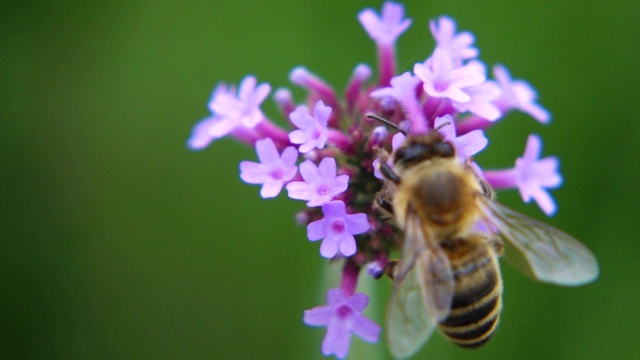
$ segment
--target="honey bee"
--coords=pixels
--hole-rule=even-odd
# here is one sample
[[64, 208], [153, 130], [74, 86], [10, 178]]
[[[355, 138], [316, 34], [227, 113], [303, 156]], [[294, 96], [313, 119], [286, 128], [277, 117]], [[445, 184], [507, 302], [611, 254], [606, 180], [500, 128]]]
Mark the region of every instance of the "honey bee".
[[[509, 209], [495, 201], [491, 187], [479, 177], [469, 163], [462, 163], [456, 156], [455, 148], [435, 129], [426, 134], [408, 135], [403, 145], [391, 155], [391, 164], [387, 164], [390, 154], [380, 151], [379, 169], [385, 178], [383, 188], [376, 197], [373, 205], [405, 233], [401, 260], [391, 260], [385, 270], [394, 282], [386, 316], [386, 330], [389, 349], [396, 358], [406, 358], [418, 351], [436, 327], [455, 344], [467, 348], [476, 348], [486, 343], [492, 336], [498, 323], [502, 306], [502, 281], [498, 260], [502, 254], [514, 266], [535, 280], [567, 286], [577, 286], [594, 280], [599, 272], [596, 259], [586, 247], [566, 233]], [[396, 127], [383, 119], [370, 116]]]

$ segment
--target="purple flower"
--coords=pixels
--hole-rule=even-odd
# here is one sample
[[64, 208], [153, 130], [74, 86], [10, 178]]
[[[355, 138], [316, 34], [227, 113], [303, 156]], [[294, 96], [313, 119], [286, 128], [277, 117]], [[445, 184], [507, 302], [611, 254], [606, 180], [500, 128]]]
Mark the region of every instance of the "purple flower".
[[469, 32], [462, 32], [456, 35], [456, 25], [454, 20], [445, 16], [440, 16], [437, 21], [431, 20], [429, 26], [438, 48], [449, 52], [454, 60], [459, 63], [463, 60], [477, 57], [479, 52], [478, 49], [472, 46], [475, 40], [473, 35]]
[[353, 256], [356, 252], [356, 244], [354, 236], [368, 231], [370, 227], [366, 214], [361, 213], [349, 215], [346, 212], [346, 207], [343, 201], [332, 201], [322, 206], [324, 218], [310, 223], [307, 227], [308, 240], [313, 241], [323, 239], [319, 254], [326, 258], [333, 258], [339, 252], [344, 256]]
[[[191, 135], [187, 142], [187, 146], [193, 150], [200, 150], [206, 147], [214, 140], [218, 138], [223, 137], [230, 133], [237, 125], [236, 123], [227, 121], [223, 116], [213, 114], [213, 115], [202, 120], [193, 127]], [[222, 83], [217, 85], [212, 94], [210, 103], [219, 96], [225, 96], [222, 94], [228, 94], [229, 92], [226, 84]]]
[[244, 132], [251, 133], [251, 129], [255, 127], [263, 118], [263, 114], [259, 107], [270, 91], [270, 86], [267, 84], [261, 84], [256, 88], [257, 79], [252, 76], [247, 76], [242, 80], [237, 97], [234, 93], [234, 87], [228, 88], [226, 84], [221, 84], [217, 86], [213, 93], [208, 105], [213, 114], [213, 116], [207, 118], [196, 124], [193, 129], [191, 137], [188, 139], [187, 146], [194, 150], [199, 150], [204, 148], [214, 140], [225, 136], [237, 129], [242, 127]]
[[525, 150], [523, 157], [516, 159], [516, 163], [513, 169], [486, 171], [483, 174], [486, 180], [495, 188], [518, 188], [522, 198], [527, 203], [534, 199], [541, 209], [548, 215], [552, 215], [556, 210], [556, 206], [553, 199], [546, 189], [559, 187], [562, 182], [562, 177], [558, 172], [559, 162], [556, 157], [547, 157], [540, 159], [541, 147], [541, 141], [539, 137], [532, 134], [528, 138]]
[[435, 119], [434, 127], [437, 128], [448, 122], [450, 125], [444, 126], [438, 131], [444, 136], [446, 140], [452, 142], [455, 146], [457, 155], [462, 162], [484, 149], [487, 145], [488, 141], [482, 130], [475, 130], [457, 137], [453, 117], [448, 114], [446, 115]]
[[264, 198], [273, 198], [279, 194], [284, 184], [293, 178], [297, 172], [297, 168], [295, 164], [298, 157], [298, 153], [294, 147], [289, 147], [285, 148], [281, 157], [272, 139], [267, 138], [256, 142], [256, 150], [260, 163], [248, 161], [243, 161], [240, 163], [241, 179], [247, 183], [254, 184], [263, 184], [260, 194]]
[[239, 88], [237, 96], [231, 92], [221, 91], [214, 96], [209, 103], [210, 110], [215, 114], [223, 118], [230, 123], [244, 126], [252, 128], [262, 120], [263, 114], [259, 107], [270, 92], [270, 86], [267, 84], [262, 84], [256, 87], [257, 81], [255, 77], [251, 76], [247, 76], [242, 81]]
[[423, 81], [424, 90], [430, 96], [441, 98], [447, 98], [462, 103], [470, 101], [471, 97], [461, 89], [471, 86], [480, 84], [485, 81], [485, 68], [483, 64], [477, 61], [472, 61], [463, 66], [457, 67], [453, 60], [451, 54], [447, 51], [436, 48], [432, 56], [423, 63], [415, 63], [414, 70], [415, 75]]
[[332, 354], [339, 358], [343, 358], [347, 356], [350, 347], [351, 335], [354, 334], [368, 342], [377, 342], [379, 337], [380, 330], [380, 326], [371, 320], [365, 317], [361, 314], [368, 304], [368, 297], [362, 293], [357, 293], [349, 297], [340, 289], [330, 289], [327, 294], [327, 305], [318, 307], [305, 311], [303, 319], [304, 323], [310, 326], [327, 326], [327, 332], [322, 344], [322, 351], [325, 356]]
[[404, 19], [404, 7], [400, 4], [389, 2], [384, 2], [381, 15], [380, 17], [374, 10], [367, 8], [359, 13], [358, 19], [365, 30], [374, 41], [381, 45], [390, 45], [394, 43], [399, 35], [401, 35], [411, 24], [411, 19]]
[[299, 106], [290, 114], [290, 118], [293, 124], [300, 129], [292, 131], [289, 135], [290, 143], [301, 144], [298, 150], [302, 153], [308, 152], [316, 148], [320, 149], [324, 148], [328, 138], [328, 132], [327, 128], [328, 120], [331, 114], [331, 108], [324, 105], [323, 100], [318, 100], [315, 105], [312, 117], [304, 106]]
[[427, 131], [427, 124], [416, 96], [416, 88], [420, 81], [417, 77], [413, 76], [408, 72], [406, 72], [401, 75], [395, 77], [391, 79], [391, 86], [380, 89], [373, 92], [370, 95], [375, 98], [390, 97], [400, 103], [412, 125], [412, 131], [416, 133], [423, 133]]
[[474, 114], [491, 121], [496, 121], [501, 115], [501, 111], [492, 103], [499, 98], [501, 94], [500, 88], [494, 81], [486, 81], [480, 84], [462, 89], [463, 91], [469, 95], [470, 100], [466, 102], [459, 102], [453, 101], [452, 104], [455, 109], [461, 112], [469, 111]]
[[337, 172], [337, 168], [335, 159], [328, 157], [321, 160], [318, 167], [310, 160], [303, 162], [300, 166], [300, 172], [304, 180], [291, 182], [286, 187], [290, 198], [301, 200], [308, 200], [307, 206], [314, 207], [323, 205], [331, 201], [333, 197], [345, 191], [348, 186], [349, 176], [345, 175], [336, 176]]
[[493, 69], [494, 76], [502, 89], [502, 95], [496, 103], [504, 113], [514, 108], [530, 115], [541, 123], [548, 123], [550, 120], [550, 115], [548, 111], [535, 102], [537, 95], [534, 89], [526, 82], [522, 80], [512, 80], [510, 75], [506, 67], [497, 64]]

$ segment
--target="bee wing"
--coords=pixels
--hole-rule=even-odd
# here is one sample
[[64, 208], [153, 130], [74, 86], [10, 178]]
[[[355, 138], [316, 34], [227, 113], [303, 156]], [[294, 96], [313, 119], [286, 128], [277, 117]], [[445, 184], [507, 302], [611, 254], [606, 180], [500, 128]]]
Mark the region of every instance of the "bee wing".
[[409, 271], [401, 282], [396, 282], [390, 298], [386, 316], [387, 340], [389, 349], [392, 355], [396, 358], [401, 359], [409, 357], [416, 353], [428, 339], [435, 328], [436, 324], [428, 314], [424, 305], [422, 285], [420, 278], [419, 260], [418, 263]]
[[423, 286], [423, 297], [425, 302], [425, 306], [430, 316], [438, 321], [443, 320], [448, 316], [450, 310], [455, 289], [455, 282], [448, 256], [436, 241], [430, 237], [430, 231], [420, 223], [419, 216], [412, 215], [407, 218], [407, 225], [405, 229], [407, 239], [404, 241], [410, 241], [414, 247], [413, 256], [415, 257], [416, 267], [420, 270], [419, 274], [419, 279]]
[[599, 270], [596, 258], [586, 247], [573, 237], [551, 226], [518, 213], [496, 202], [490, 201], [484, 201], [489, 210], [487, 221], [496, 227], [503, 238], [507, 240], [505, 255], [507, 261], [525, 274], [537, 280], [545, 282], [568, 286], [575, 286], [591, 282], [598, 276]]
[[420, 349], [430, 336], [438, 320], [445, 319], [449, 312], [453, 296], [455, 285], [448, 258], [444, 252], [438, 247], [426, 240], [424, 231], [421, 227], [418, 217], [410, 214], [405, 229], [405, 245], [403, 251], [403, 257], [399, 265], [399, 269], [396, 275], [394, 289], [389, 302], [386, 321], [387, 327], [387, 335], [390, 351], [397, 358], [405, 358], [410, 356]]

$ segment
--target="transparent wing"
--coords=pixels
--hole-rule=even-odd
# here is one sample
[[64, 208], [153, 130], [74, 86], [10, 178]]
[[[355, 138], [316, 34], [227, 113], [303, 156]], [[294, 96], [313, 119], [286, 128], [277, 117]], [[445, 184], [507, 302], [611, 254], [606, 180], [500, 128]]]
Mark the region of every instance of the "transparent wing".
[[413, 215], [407, 217], [407, 223], [405, 229], [405, 235], [407, 243], [411, 243], [414, 248], [413, 257], [415, 258], [416, 266], [421, 271], [418, 273], [420, 282], [423, 286], [423, 297], [428, 314], [434, 319], [438, 321], [443, 320], [448, 316], [450, 310], [455, 288], [455, 282], [448, 256], [442, 249], [438, 243], [420, 221], [418, 216]]
[[427, 312], [424, 303], [422, 285], [420, 281], [420, 267], [414, 266], [406, 275], [402, 282], [398, 283], [396, 282], [390, 298], [386, 316], [386, 331], [389, 350], [395, 358], [402, 359], [409, 357], [416, 353], [424, 344], [428, 339], [436, 325]]
[[449, 314], [451, 307], [455, 289], [455, 282], [448, 256], [437, 246], [431, 246], [425, 251], [421, 252], [420, 256], [416, 261], [416, 267], [419, 265], [421, 280], [424, 284], [423, 289], [423, 295], [427, 311], [432, 318], [438, 321], [446, 319]]
[[409, 215], [405, 228], [405, 242], [403, 253], [395, 279], [394, 289], [389, 302], [386, 321], [388, 342], [391, 353], [397, 358], [406, 358], [418, 351], [428, 339], [438, 321], [444, 319], [449, 313], [455, 285], [448, 258], [444, 252], [425, 238], [425, 232], [421, 227], [418, 217], [414, 215]]
[[505, 259], [511, 264], [525, 274], [535, 279], [545, 282], [568, 286], [575, 286], [591, 282], [598, 276], [599, 270], [596, 258], [586, 247], [573, 237], [553, 227], [518, 213], [504, 206], [492, 201], [486, 201], [485, 205], [488, 209], [487, 221], [498, 229], [499, 233], [505, 240]]

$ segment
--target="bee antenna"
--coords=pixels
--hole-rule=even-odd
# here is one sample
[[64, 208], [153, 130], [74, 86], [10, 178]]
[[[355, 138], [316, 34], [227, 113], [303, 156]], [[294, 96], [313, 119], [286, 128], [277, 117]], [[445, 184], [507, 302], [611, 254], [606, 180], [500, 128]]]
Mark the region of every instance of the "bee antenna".
[[436, 129], [435, 127], [434, 131], [438, 131], [444, 127], [448, 125], [451, 125], [451, 122], [447, 122], [440, 124]]
[[396, 124], [388, 120], [373, 114], [369, 114], [365, 117], [379, 121], [386, 125], [391, 127], [397, 130], [403, 134], [406, 135], [406, 132], [403, 130]]

